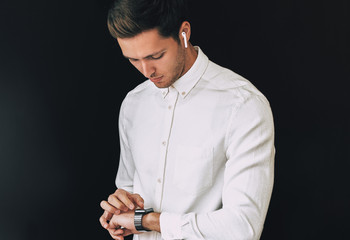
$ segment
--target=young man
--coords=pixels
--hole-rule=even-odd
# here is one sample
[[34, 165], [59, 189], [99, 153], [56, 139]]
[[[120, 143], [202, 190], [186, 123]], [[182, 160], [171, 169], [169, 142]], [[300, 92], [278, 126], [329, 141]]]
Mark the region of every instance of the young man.
[[187, 19], [186, 0], [116, 0], [108, 15], [108, 25], [111, 33], [117, 40], [123, 54], [148, 80], [142, 83], [129, 93], [124, 100], [120, 111], [119, 126], [121, 153], [116, 182], [118, 189], [108, 197], [108, 201], [102, 201], [101, 206], [105, 211], [100, 220], [102, 226], [107, 229], [114, 239], [120, 239], [133, 233], [135, 239], [259, 239], [261, 234], [272, 191], [274, 170], [274, 133], [273, 120], [268, 101], [249, 81], [229, 70], [221, 67], [210, 61], [199, 47], [193, 47], [189, 41], [191, 34], [191, 27]]

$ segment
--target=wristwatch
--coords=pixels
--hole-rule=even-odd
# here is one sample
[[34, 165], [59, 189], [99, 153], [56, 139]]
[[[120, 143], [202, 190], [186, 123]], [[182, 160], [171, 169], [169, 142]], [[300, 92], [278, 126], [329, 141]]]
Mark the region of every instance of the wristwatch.
[[143, 216], [149, 213], [154, 212], [153, 208], [149, 208], [147, 209], [136, 209], [135, 211], [134, 220], [134, 224], [137, 231], [145, 231], [147, 232], [151, 230], [146, 230], [142, 225], [142, 220]]

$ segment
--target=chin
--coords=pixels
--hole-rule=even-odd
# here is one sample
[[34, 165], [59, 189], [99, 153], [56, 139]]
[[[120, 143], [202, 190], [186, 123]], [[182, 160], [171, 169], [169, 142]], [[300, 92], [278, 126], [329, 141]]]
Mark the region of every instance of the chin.
[[167, 87], [171, 86], [171, 84], [161, 83], [154, 83], [156, 87], [161, 88], [169, 88]]
[[174, 82], [161, 82], [157, 83], [154, 83], [156, 87], [161, 88], [166, 88], [170, 87], [173, 83]]

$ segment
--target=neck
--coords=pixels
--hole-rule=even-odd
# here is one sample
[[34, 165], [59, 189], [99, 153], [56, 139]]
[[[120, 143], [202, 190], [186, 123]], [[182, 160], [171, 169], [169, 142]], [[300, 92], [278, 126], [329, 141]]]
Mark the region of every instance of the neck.
[[185, 63], [184, 70], [182, 75], [184, 75], [193, 65], [197, 58], [198, 54], [198, 52], [197, 52], [192, 44], [188, 43], [188, 47], [189, 48], [185, 49]]

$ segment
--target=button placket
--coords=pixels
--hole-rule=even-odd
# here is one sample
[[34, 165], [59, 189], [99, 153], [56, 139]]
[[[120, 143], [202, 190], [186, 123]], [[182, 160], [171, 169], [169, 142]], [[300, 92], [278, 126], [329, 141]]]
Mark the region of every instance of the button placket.
[[163, 192], [164, 176], [165, 166], [167, 157], [167, 153], [169, 141], [173, 120], [174, 113], [176, 104], [178, 97], [178, 93], [174, 88], [170, 89], [169, 87], [169, 92], [165, 99], [167, 105], [167, 109], [164, 114], [165, 114], [164, 119], [164, 128], [162, 132], [163, 132], [160, 144], [161, 144], [160, 159], [159, 163], [160, 162], [156, 178], [157, 180], [155, 197], [156, 203], [156, 207], [158, 211], [161, 211], [162, 199]]

